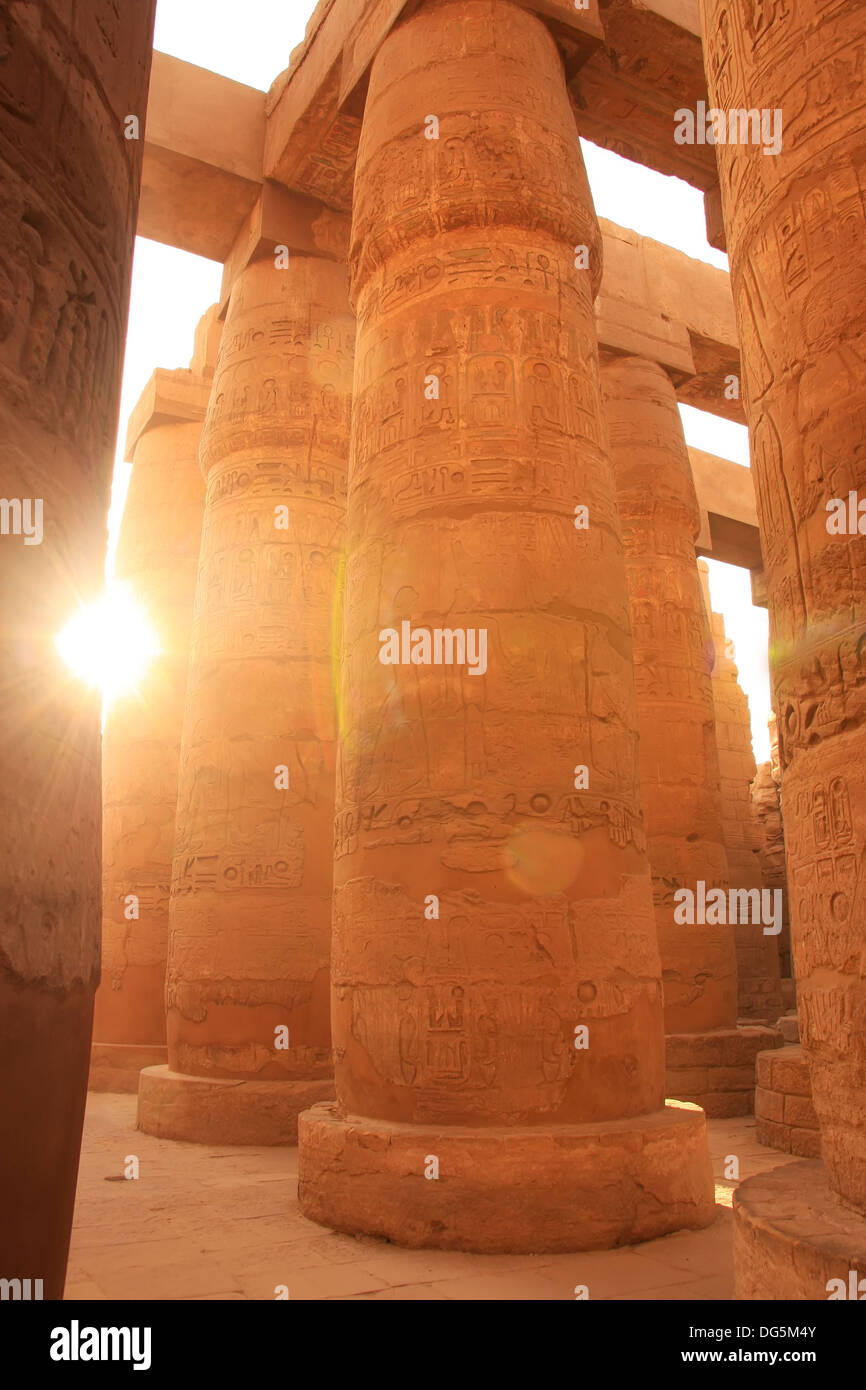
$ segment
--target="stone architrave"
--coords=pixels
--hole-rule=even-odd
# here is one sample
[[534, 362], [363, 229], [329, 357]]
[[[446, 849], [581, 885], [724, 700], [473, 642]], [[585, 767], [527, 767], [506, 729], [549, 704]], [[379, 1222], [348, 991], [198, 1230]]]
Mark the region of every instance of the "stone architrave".
[[[745, 1182], [734, 1202], [738, 1296], [824, 1298], [827, 1279], [866, 1269], [866, 783], [866, 547], [866, 508], [866, 210], [863, 197], [864, 53], [866, 49], [866, 7], [850, 0], [753, 4], [740, 0], [701, 0], [709, 99], [718, 110], [754, 109], [776, 123], [782, 146], [774, 155], [752, 140], [716, 145], [725, 228], [742, 351], [744, 395], [764, 552], [775, 710], [779, 718], [782, 800], [791, 902], [791, 928], [801, 1039], [808, 1061], [824, 1159]], [[845, 1230], [844, 1261], [830, 1234]], [[778, 1190], [776, 1212], [760, 1193]]]
[[373, 63], [357, 172], [351, 262], [359, 328], [350, 488], [338, 782], [332, 977], [337, 1103], [315, 1106], [299, 1122], [299, 1200], [306, 1215], [336, 1229], [380, 1235], [404, 1245], [516, 1251], [604, 1247], [707, 1223], [713, 1215], [703, 1116], [695, 1107], [664, 1103], [664, 1051], [659, 964], [640, 821], [633, 672], [624, 568], [611, 473], [602, 440], [593, 299], [600, 279], [600, 239], [556, 45], [540, 20], [505, 0], [461, 0], [422, 7], [389, 35]]
[[85, 689], [64, 667], [54, 640], [81, 604], [96, 598], [103, 586], [106, 529], [142, 149], [130, 116], [143, 128], [152, 42], [154, 0], [119, 6], [111, 0], [82, 0], [74, 6], [4, 5], [0, 22], [0, 471], [0, 823], [3, 827], [0, 930], [0, 1190], [3, 1205], [0, 1278], [41, 1279], [44, 1299], [62, 1297], [84, 1109], [94, 993], [99, 977], [100, 861], [100, 712], [98, 691]]
[[[139, 1088], [139, 1126], [153, 1134], [202, 1142], [271, 1144], [295, 1142], [298, 1111], [333, 1094], [329, 1020], [329, 943], [333, 854], [336, 636], [343, 555], [354, 335], [343, 253], [299, 253], [264, 242], [233, 283], [201, 446], [206, 498], [180, 767], [166, 988], [168, 1066], [144, 1069]], [[333, 242], [333, 216], [319, 208], [312, 233]]]
[[107, 711], [103, 736], [103, 867], [102, 978], [95, 1000], [89, 1090], [137, 1092], [141, 1068], [166, 1062], [165, 982], [169, 905], [181, 734], [204, 500], [199, 447], [221, 327], [215, 305], [200, 323], [191, 369], [155, 372], [130, 419], [127, 455], [133, 465], [114, 565], [115, 578], [143, 609], [158, 639], [159, 651], [134, 690], [118, 698]]
[[[606, 360], [600, 375], [623, 534], [633, 631], [640, 742], [639, 767], [663, 976], [667, 1041], [667, 1094], [701, 1104], [710, 1116], [746, 1115], [753, 1110], [756, 1053], [773, 1045], [773, 1035], [764, 1028], [738, 1028], [735, 927], [729, 922], [730, 884], [723, 829], [720, 777], [711, 682], [713, 652], [693, 546], [700, 530], [700, 514], [674, 388], [666, 372], [655, 362], [631, 356]], [[722, 912], [702, 911], [701, 903], [714, 888], [723, 894]], [[684, 921], [683, 890], [692, 894], [692, 922]], [[747, 929], [760, 935], [759, 921]]]
[[[706, 561], [698, 560], [698, 568], [714, 651], [712, 689], [720, 779], [722, 825], [731, 885], [752, 891], [766, 888], [772, 894], [777, 887], [782, 891], [780, 933], [766, 934], [749, 923], [739, 923], [733, 926], [737, 960], [739, 1018], [773, 1026], [784, 1011], [780, 973], [780, 943], [787, 912], [786, 884], [765, 885], [760, 858], [764, 838], [752, 812], [751, 787], [757, 771], [753, 752], [749, 702], [739, 683], [732, 642], [727, 639], [723, 615], [712, 612]], [[765, 901], [775, 906], [775, 897]]]

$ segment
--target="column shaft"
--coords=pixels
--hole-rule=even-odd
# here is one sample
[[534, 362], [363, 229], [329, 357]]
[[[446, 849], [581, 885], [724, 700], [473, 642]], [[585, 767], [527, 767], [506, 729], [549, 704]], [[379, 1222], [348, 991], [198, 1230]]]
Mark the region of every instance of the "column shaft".
[[124, 118], [132, 112], [144, 126], [154, 0], [123, 7], [106, 0], [82, 0], [73, 8], [33, 4], [4, 6], [0, 26], [0, 426], [4, 515], [0, 547], [0, 819], [4, 832], [0, 902], [0, 1056], [2, 1139], [0, 1146], [0, 1277], [42, 1279], [45, 1299], [62, 1296], [77, 1171], [98, 963], [100, 883], [99, 696], [72, 679], [62, 664], [54, 640], [79, 605], [102, 590], [106, 524], [143, 142], [124, 138]]
[[[90, 1089], [136, 1092], [141, 1068], [166, 1061], [165, 979], [180, 744], [190, 650], [190, 637], [204, 505], [204, 487], [199, 460], [199, 443], [215, 363], [193, 362], [194, 370], [155, 373], [131, 419], [133, 466], [114, 566], [115, 578], [145, 613], [159, 643], [159, 651], [134, 690], [118, 698], [108, 710], [103, 733], [103, 875], [102, 978], [95, 1002]], [[215, 307], [201, 325], [201, 337], [213, 339]]]
[[[721, 787], [711, 680], [713, 650], [694, 549], [701, 519], [673, 384], [660, 365], [637, 357], [613, 358], [602, 369], [602, 383], [623, 534], [633, 627], [640, 741], [640, 773], [663, 976], [667, 1046], [667, 1095], [698, 1102], [712, 1117], [748, 1114], [753, 1110], [756, 1052], [774, 1045], [775, 1037], [767, 1028], [738, 1029], [736, 945], [722, 817]], [[757, 920], [745, 930], [760, 936], [763, 925]], [[721, 903], [713, 906], [712, 890], [721, 891]], [[683, 893], [691, 894], [691, 914]]]
[[354, 320], [348, 304], [345, 265], [323, 257], [293, 254], [286, 269], [271, 255], [244, 268], [233, 286], [200, 450], [207, 488], [180, 769], [166, 992], [169, 1069], [149, 1068], [141, 1075], [140, 1122], [151, 1132], [204, 1141], [255, 1143], [293, 1142], [298, 1109], [332, 1093], [328, 977], [336, 729], [334, 636], [338, 621], [338, 588], [343, 552]]
[[[863, 195], [865, 8], [852, 0], [831, 0], [817, 8], [804, 3], [751, 5], [741, 0], [701, 0], [710, 101], [720, 109], [753, 108], [782, 116], [781, 151], [766, 155], [759, 143], [718, 145], [722, 198], [743, 362], [744, 392], [766, 569], [772, 660], [782, 768], [782, 798], [791, 895], [791, 924], [801, 1035], [811, 1065], [815, 1107], [821, 1123], [823, 1155], [831, 1188], [866, 1215], [866, 976], [862, 967], [866, 934], [866, 780], [857, 771], [866, 761], [866, 546], [857, 531], [856, 498], [866, 499], [866, 226]], [[841, 532], [830, 529], [832, 500], [844, 502], [845, 524]], [[854, 530], [849, 529], [849, 493], [854, 493]]]
[[[335, 873], [333, 1016], [338, 1102], [301, 1118], [300, 1198], [309, 1216], [344, 1229], [374, 1231], [401, 1242], [487, 1249], [547, 1249], [615, 1243], [626, 1219], [633, 1233], [703, 1221], [705, 1195], [699, 1116], [687, 1110], [665, 1112], [659, 971], [637, 791], [634, 693], [624, 569], [609, 464], [602, 447], [593, 300], [600, 273], [599, 236], [556, 46], [540, 21], [503, 0], [428, 5], [390, 34], [373, 65], [357, 173], [351, 260], [359, 326], [349, 513]], [[669, 1186], [660, 1205], [624, 1202], [636, 1153], [675, 1114], [662, 1162]], [[609, 1135], [606, 1182], [597, 1166], [599, 1133]], [[423, 1180], [430, 1155], [450, 1183]], [[589, 531], [575, 529], [576, 505], [589, 507]], [[590, 1045], [579, 1051], [576, 1030], [586, 1027]], [[575, 777], [577, 763], [588, 767], [589, 786]]]

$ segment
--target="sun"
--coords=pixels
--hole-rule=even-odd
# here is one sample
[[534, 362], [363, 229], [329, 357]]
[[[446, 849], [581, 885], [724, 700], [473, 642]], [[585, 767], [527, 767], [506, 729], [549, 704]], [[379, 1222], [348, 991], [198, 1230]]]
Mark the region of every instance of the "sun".
[[104, 711], [121, 695], [131, 692], [143, 678], [160, 648], [159, 639], [145, 612], [126, 585], [112, 583], [100, 599], [88, 605], [82, 605], [69, 621], [56, 639], [57, 648], [64, 662], [76, 676], [90, 686], [100, 689]]

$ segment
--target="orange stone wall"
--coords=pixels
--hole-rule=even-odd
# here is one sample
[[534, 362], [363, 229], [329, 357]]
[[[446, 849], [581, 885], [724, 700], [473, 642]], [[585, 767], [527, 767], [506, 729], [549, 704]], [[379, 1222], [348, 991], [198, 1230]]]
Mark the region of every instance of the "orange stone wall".
[[78, 607], [101, 591], [142, 142], [124, 139], [124, 117], [133, 112], [144, 122], [154, 10], [153, 0], [120, 6], [110, 0], [80, 0], [75, 6], [5, 5], [0, 20], [0, 429], [3, 499], [42, 501], [42, 542], [25, 546], [22, 534], [0, 535], [0, 817], [5, 842], [0, 877], [0, 1067], [3, 1083], [0, 1189], [4, 1205], [0, 1278], [42, 1278], [45, 1299], [62, 1297], [89, 1058], [93, 995], [98, 979], [100, 899], [100, 712], [98, 695], [69, 676], [54, 641]]
[[863, 195], [864, 52], [866, 48], [866, 7], [843, 0], [821, 4], [752, 4], [742, 0], [701, 0], [709, 97], [714, 107], [782, 110], [784, 120], [782, 153], [771, 158], [751, 144], [717, 146], [723, 208], [742, 351], [744, 389], [765, 561], [782, 771], [782, 799], [791, 893], [791, 922], [801, 1035], [809, 1063], [830, 1188], [866, 1213], [866, 979], [863, 972], [866, 841], [866, 642], [866, 550], [861, 536], [829, 534], [827, 502], [854, 492], [866, 499], [866, 218]]

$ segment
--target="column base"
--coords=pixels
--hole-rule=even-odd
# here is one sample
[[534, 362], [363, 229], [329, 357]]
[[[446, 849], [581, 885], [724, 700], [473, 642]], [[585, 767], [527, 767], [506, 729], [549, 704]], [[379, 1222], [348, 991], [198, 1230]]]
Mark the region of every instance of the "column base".
[[91, 1047], [90, 1066], [88, 1081], [88, 1091], [105, 1092], [137, 1094], [140, 1072], [146, 1067], [162, 1065], [167, 1062], [167, 1046], [118, 1044], [94, 1042]]
[[801, 1046], [794, 1045], [760, 1053], [757, 1060], [757, 1087], [755, 1095], [756, 1139], [763, 1145], [804, 1158], [819, 1158], [821, 1154], [821, 1137], [818, 1119], [811, 1098], [811, 1084], [807, 1060]]
[[141, 1071], [138, 1092], [137, 1128], [157, 1137], [203, 1144], [257, 1146], [295, 1145], [298, 1139], [298, 1115], [309, 1107], [334, 1097], [334, 1079], [313, 1081], [297, 1080], [251, 1080], [201, 1077], [174, 1072], [167, 1066], [152, 1066]]
[[666, 1039], [666, 1095], [704, 1108], [707, 1118], [725, 1118], [753, 1114], [756, 1082], [756, 1059], [759, 1052], [779, 1046], [782, 1038], [774, 1028], [752, 1025], [685, 1034], [667, 1034]]
[[[829, 1187], [822, 1163], [811, 1160], [778, 1168], [740, 1183], [733, 1196], [735, 1287], [736, 1300], [829, 1300], [828, 1280], [843, 1280], [844, 1296], [850, 1298], [853, 1285], [857, 1297], [866, 1300], [866, 1217], [843, 1205]], [[858, 1294], [855, 1290], [861, 1279], [865, 1281]]]
[[[670, 1101], [663, 1110], [626, 1120], [595, 1124], [480, 1129], [419, 1127], [357, 1117], [341, 1117], [335, 1104], [321, 1104], [301, 1115], [299, 1123], [299, 1204], [309, 1220], [347, 1233], [379, 1236], [409, 1248], [430, 1247], [489, 1253], [542, 1253], [600, 1249], [647, 1240], [678, 1230], [703, 1228], [714, 1220], [714, 1189], [703, 1113], [694, 1107]], [[438, 1178], [425, 1178], [434, 1157], [438, 1162]]]

